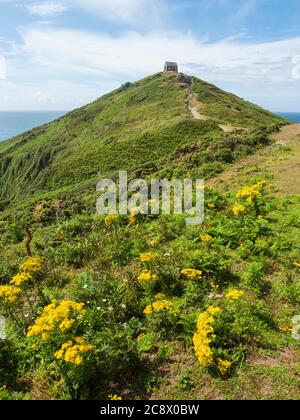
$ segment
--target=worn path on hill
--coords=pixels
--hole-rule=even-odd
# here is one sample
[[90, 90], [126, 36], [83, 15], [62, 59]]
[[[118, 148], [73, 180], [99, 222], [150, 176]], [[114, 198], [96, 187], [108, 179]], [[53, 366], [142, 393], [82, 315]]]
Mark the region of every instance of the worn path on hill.
[[255, 176], [266, 173], [274, 175], [273, 183], [278, 189], [278, 193], [282, 195], [295, 195], [300, 194], [300, 124], [294, 124], [285, 126], [279, 132], [273, 135], [275, 143], [254, 154], [243, 159], [232, 166], [227, 170], [212, 180], [207, 182], [211, 184], [226, 188], [229, 185], [240, 184], [242, 179]]

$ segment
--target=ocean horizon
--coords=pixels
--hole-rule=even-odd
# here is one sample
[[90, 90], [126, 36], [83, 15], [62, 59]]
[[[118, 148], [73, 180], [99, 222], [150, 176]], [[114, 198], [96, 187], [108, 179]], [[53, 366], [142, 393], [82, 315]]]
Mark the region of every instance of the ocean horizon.
[[10, 138], [21, 134], [36, 127], [40, 126], [47, 123], [51, 122], [67, 113], [69, 111], [0, 111], [0, 142]]
[[300, 112], [296, 113], [297, 112], [276, 112], [275, 114], [282, 116], [284, 118], [288, 119], [293, 122], [298, 123], [300, 123]]
[[[66, 114], [69, 111], [0, 111], [0, 142], [10, 138], [21, 134], [27, 131], [39, 126], [50, 122]], [[292, 121], [296, 123], [300, 123], [300, 113], [292, 112], [276, 112], [275, 114], [279, 115]]]

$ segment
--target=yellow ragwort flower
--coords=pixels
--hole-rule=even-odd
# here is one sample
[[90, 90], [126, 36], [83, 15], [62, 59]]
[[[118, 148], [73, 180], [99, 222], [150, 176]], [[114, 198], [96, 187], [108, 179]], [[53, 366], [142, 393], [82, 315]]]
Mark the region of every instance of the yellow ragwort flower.
[[206, 243], [210, 243], [213, 239], [213, 237], [211, 235], [207, 234], [203, 234], [201, 237], [201, 241]]
[[160, 300], [158, 301], [148, 305], [143, 312], [145, 316], [146, 315], [149, 315], [153, 313], [154, 312], [158, 313], [168, 309], [172, 307], [173, 305], [173, 303], [171, 301], [167, 300]]
[[85, 340], [81, 337], [77, 337], [74, 342], [70, 340], [62, 345], [60, 350], [57, 351], [54, 356], [58, 360], [63, 360], [67, 363], [73, 364], [77, 366], [81, 365], [84, 361], [84, 354], [93, 350], [93, 346], [85, 344]]
[[20, 266], [21, 271], [28, 273], [32, 275], [40, 271], [42, 268], [43, 261], [42, 258], [38, 257], [28, 257], [24, 263]]
[[156, 276], [158, 275], [154, 274], [151, 270], [143, 270], [141, 274], [139, 275], [137, 279], [139, 282], [140, 283], [147, 283], [156, 281], [158, 277]]
[[235, 216], [239, 216], [245, 213], [246, 211], [246, 209], [244, 205], [240, 204], [236, 204], [233, 208], [232, 210], [234, 215]]
[[117, 395], [112, 395], [112, 394], [108, 396], [108, 400], [112, 400], [110, 401], [117, 400], [115, 401], [119, 400], [123, 400], [121, 399], [123, 398]]
[[195, 269], [190, 269], [189, 268], [181, 270], [181, 273], [186, 279], [191, 280], [198, 280], [202, 278], [202, 271]]
[[195, 353], [201, 365], [205, 367], [209, 366], [213, 364], [214, 360], [213, 350], [211, 345], [214, 341], [216, 337], [214, 333], [214, 329], [213, 326], [215, 322], [215, 317], [222, 313], [222, 308], [210, 306], [207, 311], [200, 313], [197, 323], [197, 331], [194, 335], [193, 340]]
[[15, 286], [20, 286], [32, 280], [32, 275], [27, 272], [21, 272], [14, 276], [10, 282], [10, 284], [17, 285]]
[[220, 314], [224, 311], [219, 307], [210, 306], [209, 308], [208, 306], [207, 313], [213, 316], [221, 315]]
[[16, 302], [17, 299], [21, 292], [21, 289], [17, 287], [7, 285], [3, 285], [1, 286], [0, 287], [0, 300], [2, 300], [4, 304], [11, 304], [15, 302]]
[[66, 332], [68, 330], [72, 327], [74, 323], [76, 318], [80, 315], [84, 314], [84, 303], [80, 303], [73, 301], [68, 300], [64, 300], [60, 302], [54, 301], [51, 304], [44, 308], [42, 315], [36, 320], [34, 325], [29, 328], [27, 335], [27, 337], [31, 337], [38, 336], [44, 341], [48, 340], [50, 332], [51, 334], [55, 328], [59, 328], [62, 332]]
[[158, 255], [156, 253], [150, 252], [145, 252], [147, 253], [142, 253], [140, 256], [140, 261], [145, 263], [149, 263], [153, 262], [157, 259]]
[[237, 289], [232, 289], [226, 294], [226, 298], [230, 300], [237, 300], [245, 295], [245, 292]]
[[218, 369], [223, 376], [225, 376], [228, 372], [230, 369], [232, 365], [232, 362], [218, 358], [217, 361], [217, 365]]
[[268, 181], [261, 181], [256, 184], [251, 186], [247, 186], [238, 191], [236, 195], [236, 198], [242, 198], [247, 199], [248, 204], [253, 204], [254, 200], [260, 195], [263, 189], [266, 185]]

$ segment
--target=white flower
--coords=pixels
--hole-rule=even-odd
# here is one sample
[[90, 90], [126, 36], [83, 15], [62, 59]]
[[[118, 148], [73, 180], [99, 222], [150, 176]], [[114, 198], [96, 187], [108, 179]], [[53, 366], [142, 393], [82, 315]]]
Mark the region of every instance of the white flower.
[[83, 287], [83, 289], [87, 289], [88, 287], [88, 285], [86, 283]]
[[109, 306], [108, 311], [112, 312], [114, 310], [112, 309], [114, 308], [110, 307]]
[[97, 311], [100, 311], [101, 309], [101, 307], [97, 307]]
[[121, 308], [126, 309], [126, 305], [124, 303], [123, 305], [122, 303]]

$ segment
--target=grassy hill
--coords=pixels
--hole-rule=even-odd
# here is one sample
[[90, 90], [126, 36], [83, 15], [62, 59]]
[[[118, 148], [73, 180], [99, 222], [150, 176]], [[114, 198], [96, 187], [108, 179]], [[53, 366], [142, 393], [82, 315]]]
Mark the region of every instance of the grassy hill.
[[[7, 319], [7, 340], [0, 340], [0, 399], [245, 399], [299, 399], [299, 343], [295, 318], [300, 312], [299, 270], [300, 266], [299, 221], [299, 163], [300, 125], [288, 125], [286, 121], [196, 78], [158, 74], [114, 92], [52, 123], [0, 144], [0, 234], [0, 313]], [[204, 176], [207, 180], [205, 191], [205, 222], [201, 226], [187, 227], [183, 216], [134, 216], [105, 217], [95, 215], [95, 184], [98, 177], [115, 177], [120, 169], [128, 169], [132, 176]], [[30, 247], [32, 258], [25, 255]]]
[[[0, 208], [4, 209], [10, 200], [19, 205], [21, 198], [23, 205], [27, 200], [35, 202], [44, 195], [56, 196], [62, 191], [75, 189], [91, 179], [94, 187], [96, 177], [112, 177], [120, 170], [128, 170], [134, 175], [144, 175], [158, 173], [163, 166], [163, 174], [181, 176], [186, 174], [190, 168], [193, 175], [209, 177], [223, 170], [224, 164], [251, 152], [258, 146], [267, 142], [266, 132], [285, 122], [285, 120], [202, 81], [198, 79], [175, 75], [157, 74], [133, 84], [127, 85], [101, 98], [93, 103], [68, 114], [58, 120], [0, 144]], [[193, 118], [188, 106], [188, 92], [191, 91], [206, 119], [200, 121]], [[224, 133], [219, 124], [226, 124], [238, 128], [234, 136]], [[193, 152], [187, 153], [190, 148]]]

